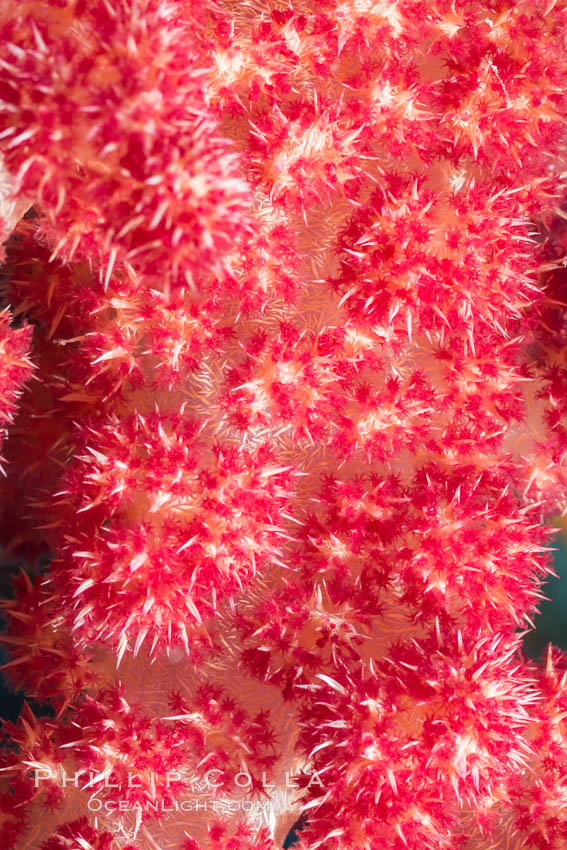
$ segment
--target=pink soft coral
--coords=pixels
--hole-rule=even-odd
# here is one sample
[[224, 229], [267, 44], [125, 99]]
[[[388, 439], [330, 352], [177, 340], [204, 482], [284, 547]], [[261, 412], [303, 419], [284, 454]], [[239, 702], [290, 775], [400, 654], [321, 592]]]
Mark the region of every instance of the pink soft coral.
[[[7, 675], [32, 698], [49, 699], [56, 716], [37, 718], [29, 707], [6, 731], [14, 744], [2, 754], [8, 791], [0, 799], [6, 842], [13, 848], [272, 850], [302, 814], [300, 844], [313, 850], [444, 850], [565, 845], [565, 659], [552, 648], [545, 669], [524, 659], [519, 632], [530, 628], [550, 570], [548, 517], [566, 508], [565, 295], [566, 4], [539, 0], [354, 0], [281, 3], [175, 0], [51, 0], [42, 4], [0, 0], [0, 148], [6, 168], [0, 224], [7, 263], [0, 328], [0, 418], [10, 425], [1, 529], [4, 546], [39, 575], [18, 579], [6, 612]], [[89, 785], [67, 782], [74, 770], [94, 773]], [[53, 561], [43, 576], [40, 558], [49, 547]], [[36, 217], [17, 218], [33, 202]]]

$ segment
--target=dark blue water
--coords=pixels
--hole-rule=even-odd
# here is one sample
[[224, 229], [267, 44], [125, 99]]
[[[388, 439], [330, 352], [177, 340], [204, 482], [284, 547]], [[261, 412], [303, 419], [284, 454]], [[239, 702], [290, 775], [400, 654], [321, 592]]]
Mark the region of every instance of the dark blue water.
[[546, 652], [548, 644], [552, 643], [564, 651], [567, 651], [567, 549], [565, 543], [564, 535], [560, 534], [553, 540], [554, 554], [554, 560], [553, 567], [559, 578], [550, 578], [543, 589], [544, 595], [550, 599], [539, 604], [540, 614], [534, 618], [535, 631], [530, 632], [524, 639], [524, 651], [530, 658], [537, 659]]

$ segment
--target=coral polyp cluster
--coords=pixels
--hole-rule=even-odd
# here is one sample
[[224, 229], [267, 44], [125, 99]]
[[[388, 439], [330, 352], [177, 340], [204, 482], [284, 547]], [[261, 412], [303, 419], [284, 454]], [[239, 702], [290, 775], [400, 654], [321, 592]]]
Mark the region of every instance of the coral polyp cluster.
[[217, 121], [207, 108], [202, 83], [204, 61], [179, 8], [158, 1], [122, 5], [70, 3], [54, 14], [47, 3], [43, 9], [32, 3], [18, 7], [16, 20], [6, 4], [3, 34], [8, 46], [4, 66], [9, 72], [2, 90], [4, 106], [1, 127], [7, 169], [14, 175], [20, 192], [39, 200], [54, 233], [59, 233], [55, 253], [67, 260], [97, 258], [108, 284], [115, 262], [133, 262], [158, 284], [168, 286], [194, 286], [195, 277], [224, 269], [222, 258], [249, 229], [247, 215], [250, 191], [237, 169], [237, 156], [218, 135]]
[[[70, 610], [75, 608], [73, 630], [77, 642], [118, 640], [120, 658], [128, 646], [131, 633], [135, 631], [134, 656], [147, 637], [154, 648], [181, 639], [190, 656], [189, 634], [201, 631], [203, 620], [214, 616], [222, 599], [243, 589], [271, 557], [277, 556], [282, 539], [288, 536], [279, 525], [289, 494], [285, 479], [290, 467], [275, 466], [270, 448], [265, 444], [250, 452], [216, 442], [210, 448], [195, 436], [195, 424], [185, 419], [182, 412], [169, 416], [158, 410], [148, 415], [139, 414], [89, 423], [85, 442], [96, 442], [97, 448], [85, 445], [85, 455], [77, 454], [62, 482], [66, 487], [55, 496], [54, 513], [69, 518], [60, 526], [65, 532], [59, 546], [60, 558], [52, 564], [52, 580]], [[125, 610], [132, 612], [124, 621]]]
[[0, 387], [3, 486], [0, 528], [2, 560], [13, 581], [2, 606], [5, 679], [28, 700], [19, 718], [4, 722], [0, 757], [0, 844], [8, 850], [271, 850], [292, 845], [309, 850], [561, 850], [567, 843], [567, 679], [565, 655], [552, 645], [542, 662], [526, 658], [523, 646], [553, 571], [551, 517], [567, 512], [567, 234], [567, 6], [564, 0], [247, 0], [0, 0], [0, 234], [1, 238]]

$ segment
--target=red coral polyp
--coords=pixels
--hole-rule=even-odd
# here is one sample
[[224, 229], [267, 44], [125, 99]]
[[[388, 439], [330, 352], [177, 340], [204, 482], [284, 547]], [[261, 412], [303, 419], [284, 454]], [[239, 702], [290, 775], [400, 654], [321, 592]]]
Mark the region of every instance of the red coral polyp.
[[[203, 622], [217, 613], [219, 604], [251, 582], [271, 558], [277, 557], [287, 533], [280, 520], [290, 497], [290, 468], [281, 466], [267, 445], [248, 453], [218, 442], [210, 450], [180, 413], [175, 416], [156, 413], [147, 416], [131, 415], [123, 420], [91, 422], [84, 436], [84, 451], [69, 468], [65, 489], [56, 496], [61, 510], [71, 513], [59, 562], [55, 563], [53, 580], [66, 584], [66, 605], [75, 638], [82, 643], [100, 640], [119, 646], [119, 658], [130, 643], [136, 653], [147, 638], [152, 651], [181, 643], [189, 653], [192, 635], [203, 635]], [[95, 437], [97, 449], [87, 444]]]
[[237, 155], [219, 134], [218, 123], [204, 102], [203, 87], [207, 72], [197, 40], [175, 6], [158, 0], [132, 0], [112, 6], [100, 0], [76, 17], [80, 3], [70, 1], [56, 18], [25, 4], [18, 14], [18, 29], [10, 31], [10, 78], [5, 85], [10, 104], [0, 125], [5, 144], [6, 166], [15, 176], [15, 191], [25, 196], [37, 197], [52, 226], [51, 237], [53, 252], [64, 259], [97, 259], [106, 285], [116, 263], [130, 263], [155, 286], [168, 291], [188, 287], [195, 291], [201, 278], [227, 273], [224, 259], [250, 231], [250, 191], [239, 170]]

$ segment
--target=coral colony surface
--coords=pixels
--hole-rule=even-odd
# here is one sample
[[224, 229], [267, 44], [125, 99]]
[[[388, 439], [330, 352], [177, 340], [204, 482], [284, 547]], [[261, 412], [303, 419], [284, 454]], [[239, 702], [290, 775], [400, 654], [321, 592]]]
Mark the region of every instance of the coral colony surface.
[[292, 843], [306, 850], [558, 850], [567, 847], [567, 658], [552, 646], [538, 663], [521, 651], [552, 569], [550, 519], [567, 509], [567, 0], [231, 0], [0, 0], [0, 114], [2, 277], [0, 324], [0, 404], [3, 484], [0, 540], [14, 582], [3, 606], [4, 677], [27, 698], [18, 721], [4, 723], [0, 763], [0, 850], [272, 850]]

